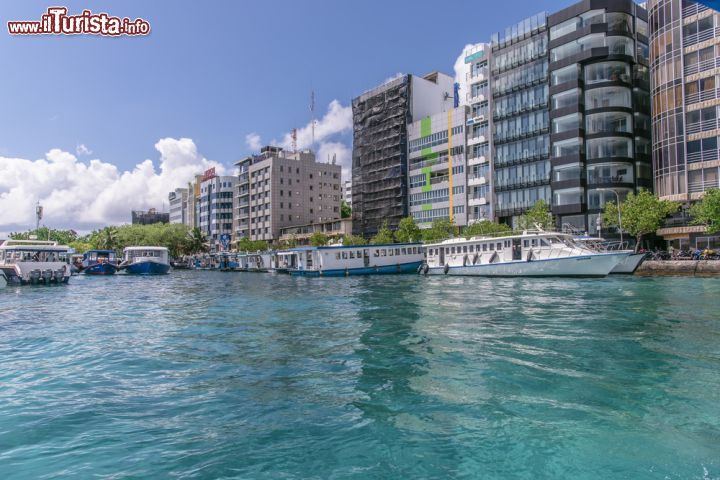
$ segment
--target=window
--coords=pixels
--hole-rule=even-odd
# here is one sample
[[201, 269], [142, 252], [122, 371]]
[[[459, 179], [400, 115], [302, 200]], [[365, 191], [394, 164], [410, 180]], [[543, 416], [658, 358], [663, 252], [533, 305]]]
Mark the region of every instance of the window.
[[630, 67], [627, 63], [614, 61], [596, 63], [585, 66], [584, 70], [585, 72], [585, 83], [589, 85], [600, 82], [615, 81], [621, 81], [629, 83], [631, 79]]
[[616, 112], [607, 112], [605, 113], [601, 113], [589, 115], [587, 117], [586, 133], [590, 134], [599, 133], [628, 132], [633, 133], [632, 115], [628, 113]]
[[561, 141], [553, 143], [553, 157], [557, 158], [566, 156], [575, 155], [583, 153], [583, 140], [580, 138], [574, 138], [566, 140]]
[[552, 96], [552, 108], [557, 109], [569, 107], [578, 105], [580, 97], [580, 89], [572, 89]]
[[575, 113], [554, 119], [553, 120], [553, 133], [559, 133], [574, 130], [580, 129], [582, 126], [582, 114], [578, 113]]
[[557, 85], [579, 79], [581, 76], [581, 71], [579, 65], [575, 64], [556, 70], [552, 72], [551, 77], [552, 85]]
[[616, 137], [607, 137], [609, 138], [592, 139], [587, 141], [587, 158], [591, 159], [609, 157], [633, 157], [632, 146], [632, 140], [628, 138]]

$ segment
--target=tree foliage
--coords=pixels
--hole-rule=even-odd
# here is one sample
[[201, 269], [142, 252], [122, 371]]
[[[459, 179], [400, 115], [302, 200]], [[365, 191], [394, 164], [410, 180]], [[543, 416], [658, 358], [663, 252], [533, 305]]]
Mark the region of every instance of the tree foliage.
[[247, 237], [242, 237], [238, 242], [238, 250], [247, 252], [266, 251], [269, 249], [268, 242], [261, 240], [251, 240]]
[[395, 232], [395, 237], [398, 242], [403, 243], [419, 242], [422, 238], [422, 233], [420, 229], [417, 225], [414, 218], [411, 216], [401, 219], [398, 225], [398, 228]]
[[9, 239], [20, 240], [30, 240], [30, 236], [35, 236], [37, 240], [48, 241], [54, 241], [61, 245], [69, 245], [77, 240], [78, 240], [78, 234], [73, 230], [52, 229], [47, 227], [40, 227], [40, 228], [27, 231], [28, 232], [13, 232], [9, 234]]
[[454, 236], [456, 232], [456, 228], [453, 222], [446, 218], [444, 219], [434, 219], [430, 228], [422, 230], [422, 237], [424, 242], [430, 243], [443, 241]]
[[[636, 251], [639, 247], [643, 236], [657, 231], [662, 225], [663, 221], [666, 217], [679, 210], [680, 204], [676, 202], [661, 200], [647, 190], [640, 190], [637, 194], [629, 193], [625, 201], [619, 205], [622, 226], [622, 230], [627, 232], [636, 238]], [[618, 205], [613, 202], [606, 202], [603, 213], [603, 221], [606, 226], [618, 226]]]
[[309, 237], [309, 242], [311, 246], [324, 246], [328, 244], [329, 239], [327, 235], [322, 232], [315, 232]]
[[467, 227], [463, 230], [463, 237], [470, 238], [476, 236], [483, 236], [498, 233], [511, 232], [512, 230], [509, 226], [503, 223], [498, 223], [487, 220], [483, 220], [475, 223]]
[[345, 200], [342, 200], [340, 209], [341, 213], [341, 218], [351, 218], [352, 214], [352, 210]]
[[690, 214], [693, 219], [693, 223], [699, 225], [706, 225], [706, 233], [713, 233], [720, 230], [720, 189], [713, 188], [707, 190], [700, 201], [699, 201], [690, 208]]
[[184, 249], [184, 253], [190, 255], [207, 252], [208, 251], [207, 240], [206, 236], [199, 227], [195, 227], [188, 231], [186, 237], [186, 241]]
[[537, 225], [544, 230], [552, 230], [555, 228], [553, 216], [549, 206], [545, 201], [541, 199], [536, 202], [527, 212], [519, 217], [518, 222], [518, 228], [522, 230], [528, 230], [535, 229]]
[[371, 238], [370, 243], [373, 244], [389, 244], [394, 243], [394, 237], [393, 233], [388, 226], [387, 220], [386, 220], [375, 235]]
[[367, 241], [362, 236], [356, 235], [347, 235], [343, 237], [343, 242], [341, 243], [345, 246], [364, 245], [368, 244], [367, 243]]

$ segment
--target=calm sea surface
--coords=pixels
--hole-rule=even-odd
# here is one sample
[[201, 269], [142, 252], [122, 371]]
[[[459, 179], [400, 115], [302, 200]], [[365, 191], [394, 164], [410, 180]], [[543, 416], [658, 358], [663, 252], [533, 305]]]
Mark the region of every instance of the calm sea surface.
[[171, 478], [364, 479], [387, 478], [579, 479], [720, 479], [720, 279], [662, 278], [611, 278], [595, 280], [450, 278], [405, 276], [310, 279], [268, 274], [173, 271], [168, 277], [73, 277], [68, 287], [25, 287], [0, 289], [0, 479], [86, 478]]

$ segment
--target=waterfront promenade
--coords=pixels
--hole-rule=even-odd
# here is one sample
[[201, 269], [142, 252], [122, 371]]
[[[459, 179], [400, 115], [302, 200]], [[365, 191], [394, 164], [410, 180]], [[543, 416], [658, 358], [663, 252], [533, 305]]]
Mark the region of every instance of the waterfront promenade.
[[166, 277], [74, 277], [66, 287], [12, 287], [0, 292], [0, 463], [4, 479], [49, 478], [351, 478], [374, 479], [414, 478], [655, 479], [717, 478], [720, 474], [717, 452], [720, 423], [720, 326], [717, 321], [718, 278], [489, 279], [404, 276], [332, 278], [302, 278], [272, 274], [177, 271]]

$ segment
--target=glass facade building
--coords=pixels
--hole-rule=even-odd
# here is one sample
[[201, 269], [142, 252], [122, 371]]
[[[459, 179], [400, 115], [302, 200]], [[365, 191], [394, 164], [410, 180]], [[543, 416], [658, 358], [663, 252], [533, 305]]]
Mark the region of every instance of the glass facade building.
[[550, 129], [552, 210], [561, 227], [593, 234], [597, 232], [597, 220], [606, 202], [621, 200], [629, 193], [641, 188], [652, 189], [652, 179], [650, 153], [650, 117], [647, 20], [647, 12], [631, 0], [585, 0], [548, 16], [550, 97]]
[[[652, 93], [652, 119], [651, 124], [653, 136], [652, 154], [655, 189], [660, 198], [684, 202], [686, 207], [700, 198], [707, 189], [719, 187], [720, 156], [718, 152], [720, 132], [718, 121], [720, 105], [720, 89], [718, 85], [720, 69], [720, 14], [704, 5], [684, 0], [650, 0], [648, 4], [650, 33], [650, 66]], [[676, 246], [686, 247], [691, 240], [704, 227], [688, 225], [681, 217], [659, 232], [667, 241], [674, 241]]]
[[514, 225], [520, 215], [540, 200], [551, 201], [550, 182], [550, 112], [549, 108], [547, 15], [543, 13], [526, 19], [492, 36], [491, 76], [493, 136], [494, 200], [495, 216], [501, 221]]

